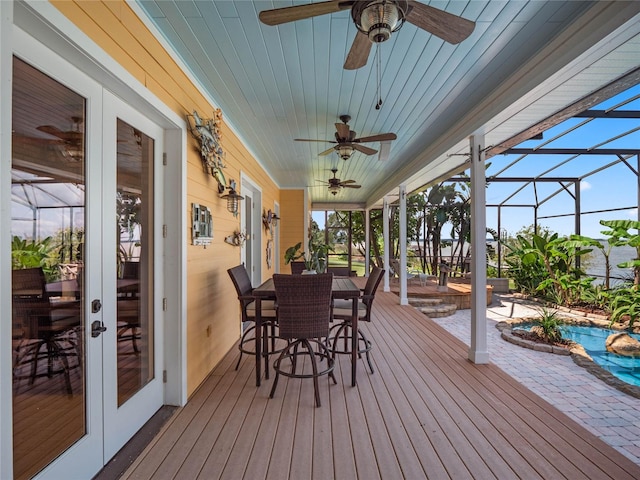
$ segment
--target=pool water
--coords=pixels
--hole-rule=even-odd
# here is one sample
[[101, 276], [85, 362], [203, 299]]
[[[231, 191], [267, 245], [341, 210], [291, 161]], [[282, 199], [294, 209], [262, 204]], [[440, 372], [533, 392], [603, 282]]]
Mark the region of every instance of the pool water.
[[[560, 328], [563, 338], [571, 340], [582, 345], [585, 350], [598, 365], [605, 369], [618, 378], [627, 383], [640, 387], [640, 357], [633, 357], [623, 356], [607, 352], [605, 346], [606, 338], [613, 333], [621, 333], [618, 331], [604, 328], [564, 324]], [[636, 334], [629, 334], [632, 337], [640, 341], [640, 335]], [[529, 329], [531, 325], [528, 326], [522, 325], [521, 328]]]

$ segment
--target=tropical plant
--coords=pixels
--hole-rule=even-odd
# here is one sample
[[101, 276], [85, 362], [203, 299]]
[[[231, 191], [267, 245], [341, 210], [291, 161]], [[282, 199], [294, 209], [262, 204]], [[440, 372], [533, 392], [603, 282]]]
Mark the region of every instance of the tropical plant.
[[558, 318], [557, 313], [558, 312], [544, 308], [538, 309], [538, 314], [536, 321], [542, 333], [544, 340], [548, 342], [559, 342], [562, 338], [560, 327], [560, 321]]
[[[634, 273], [634, 286], [637, 288], [640, 284], [640, 221], [628, 220], [600, 220], [600, 224], [611, 229], [602, 233], [610, 237], [609, 241], [613, 242], [617, 246], [622, 246], [627, 245], [636, 249], [636, 258], [616, 265], [620, 268], [632, 268]], [[635, 230], [636, 233], [629, 232], [630, 230]]]
[[38, 267], [42, 267], [45, 274], [51, 274], [53, 270], [52, 264], [53, 260], [51, 256], [54, 248], [52, 241], [52, 237], [47, 237], [40, 241], [23, 239], [18, 236], [12, 236], [12, 269], [20, 269]]
[[299, 242], [293, 246], [289, 247], [285, 252], [285, 264], [289, 264], [291, 262], [300, 259], [304, 261], [306, 270], [315, 271], [318, 273], [323, 273], [326, 269], [328, 262], [328, 254], [331, 250], [329, 246], [323, 243], [314, 243], [313, 239], [309, 239], [308, 247], [305, 251], [301, 251], [302, 242]]
[[628, 327], [632, 328], [635, 322], [640, 316], [640, 292], [635, 285], [626, 285], [610, 290], [610, 306], [611, 312], [610, 319], [610, 323], [629, 321]]
[[505, 257], [505, 261], [509, 267], [510, 275], [514, 281], [516, 289], [523, 293], [531, 295], [537, 294], [545, 296], [545, 292], [541, 292], [538, 288], [540, 284], [547, 276], [546, 270], [541, 258], [537, 255], [531, 252], [535, 248], [532, 242], [524, 236], [520, 235], [504, 244], [508, 251]]

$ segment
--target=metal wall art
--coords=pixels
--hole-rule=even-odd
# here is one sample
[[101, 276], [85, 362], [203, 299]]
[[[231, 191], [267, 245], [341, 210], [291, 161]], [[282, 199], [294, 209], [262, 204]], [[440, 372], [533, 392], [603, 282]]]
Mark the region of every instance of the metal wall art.
[[262, 218], [263, 228], [270, 233], [271, 236], [273, 236], [273, 229], [277, 224], [279, 217], [270, 209], [266, 212], [263, 208]]
[[213, 222], [211, 212], [209, 208], [200, 204], [192, 203], [192, 245], [203, 245], [205, 247], [211, 243], [213, 239]]
[[246, 234], [237, 230], [230, 235], [226, 237], [224, 241], [229, 244], [235, 246], [241, 246], [245, 243], [246, 239]]
[[221, 131], [222, 113], [220, 109], [214, 109], [214, 118], [206, 119], [201, 118], [195, 110], [192, 115], [187, 115], [187, 121], [190, 133], [197, 139], [200, 145], [200, 151], [205, 169], [209, 173], [218, 181], [218, 193], [223, 193], [226, 186], [226, 182], [223, 171], [225, 167], [223, 162], [225, 155], [221, 145], [222, 135]]

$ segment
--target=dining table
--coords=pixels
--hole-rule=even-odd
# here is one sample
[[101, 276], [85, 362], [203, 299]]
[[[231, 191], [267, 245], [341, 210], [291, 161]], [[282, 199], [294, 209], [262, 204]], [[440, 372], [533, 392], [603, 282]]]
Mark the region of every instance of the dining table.
[[[268, 350], [267, 338], [263, 338], [262, 333], [262, 328], [261, 305], [262, 300], [277, 300], [273, 279], [269, 278], [253, 290], [253, 295], [255, 299], [255, 345], [256, 377], [256, 386], [260, 386], [262, 373], [262, 359], [265, 358], [265, 378], [269, 379]], [[360, 288], [348, 277], [342, 277], [338, 278], [334, 277], [332, 281], [332, 298], [352, 300], [352, 323], [351, 368], [352, 386], [356, 386], [356, 379], [358, 352], [358, 301], [361, 294]]]

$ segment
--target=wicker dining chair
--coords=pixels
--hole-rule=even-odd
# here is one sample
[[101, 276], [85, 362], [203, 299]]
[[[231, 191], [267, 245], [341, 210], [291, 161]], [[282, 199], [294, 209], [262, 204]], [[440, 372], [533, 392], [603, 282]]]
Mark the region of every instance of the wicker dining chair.
[[[338, 383], [333, 373], [335, 363], [326, 344], [326, 340], [328, 336], [331, 310], [332, 273], [308, 275], [292, 275], [274, 274], [273, 279], [277, 303], [280, 337], [288, 340], [289, 344], [274, 361], [274, 369], [276, 373], [270, 395], [273, 399], [280, 374], [292, 378], [313, 378], [316, 407], [321, 406], [318, 384], [318, 377], [328, 374], [334, 383]], [[326, 368], [319, 370], [318, 359], [327, 361]], [[303, 356], [309, 357], [309, 362], [300, 361]], [[310, 362], [311, 372], [303, 367]]]
[[[242, 354], [255, 355], [255, 338], [252, 334], [255, 329], [255, 299], [252, 293], [253, 289], [249, 275], [243, 263], [227, 270], [236, 290], [241, 309], [241, 319], [243, 327], [248, 323], [253, 323], [248, 328], [244, 329], [238, 346], [240, 353], [235, 369], [238, 369], [242, 359]], [[276, 343], [278, 338], [277, 331], [277, 315], [274, 301], [270, 300], [261, 300], [261, 316], [263, 319], [263, 338], [269, 338], [270, 347], [266, 353], [269, 354], [280, 353], [276, 348]]]
[[[69, 370], [81, 366], [81, 306], [79, 301], [62, 301], [52, 302], [48, 296], [45, 285], [45, 278], [42, 267], [12, 270], [12, 313], [15, 333], [14, 338], [15, 346], [14, 350], [13, 373], [14, 382], [23, 378], [29, 378], [29, 385], [33, 385], [37, 378], [44, 377], [50, 378], [57, 374], [63, 374], [64, 385], [69, 396], [74, 395]], [[23, 373], [24, 367], [29, 369], [31, 373]], [[43, 363], [45, 368], [40, 368]]]
[[[340, 320], [340, 322], [332, 326], [329, 337], [329, 342], [333, 356], [336, 354], [351, 354], [352, 327], [351, 323], [352, 317], [352, 300], [336, 299], [333, 305], [333, 320]], [[375, 266], [370, 273], [362, 295], [358, 301], [358, 322], [371, 322], [371, 313], [376, 291], [384, 275], [385, 270]], [[372, 348], [372, 343], [366, 336], [362, 329], [358, 328], [358, 353], [360, 356], [364, 353], [371, 372], [374, 373], [373, 367], [370, 357], [370, 352]]]

